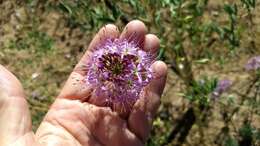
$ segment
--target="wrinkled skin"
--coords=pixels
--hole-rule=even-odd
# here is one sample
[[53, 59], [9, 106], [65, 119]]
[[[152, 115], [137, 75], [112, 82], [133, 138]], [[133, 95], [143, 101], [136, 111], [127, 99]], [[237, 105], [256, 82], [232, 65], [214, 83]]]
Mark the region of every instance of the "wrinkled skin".
[[120, 35], [116, 26], [110, 24], [103, 27], [96, 35], [90, 44], [88, 49], [71, 74], [60, 94], [57, 97], [35, 134], [31, 128], [31, 118], [23, 89], [18, 79], [0, 64], [0, 146], [104, 146], [142, 146], [148, 138], [153, 117], [160, 103], [160, 98], [165, 84], [167, 68], [163, 62], [157, 60], [152, 66], [155, 78], [151, 82], [145, 89], [145, 92], [135, 104], [132, 110], [122, 116], [116, 111], [112, 111], [107, 107], [102, 107], [98, 100], [91, 97], [91, 91], [89, 87], [83, 87], [82, 83], [77, 80], [83, 79], [85, 71], [82, 66], [96, 46], [104, 40], [108, 38], [125, 38], [131, 40], [134, 33], [141, 48], [152, 53], [156, 53], [159, 46], [159, 40], [155, 35], [147, 34], [147, 30], [144, 24], [140, 21], [134, 20], [127, 25]]

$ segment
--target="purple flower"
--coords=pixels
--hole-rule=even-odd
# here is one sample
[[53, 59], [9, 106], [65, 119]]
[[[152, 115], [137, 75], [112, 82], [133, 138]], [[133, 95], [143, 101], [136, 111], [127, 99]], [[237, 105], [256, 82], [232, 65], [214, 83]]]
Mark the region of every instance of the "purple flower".
[[249, 70], [247, 71], [251, 70], [255, 70], [260, 69], [260, 56], [257, 56], [250, 58], [245, 66], [246, 70]]
[[229, 89], [229, 88], [232, 84], [232, 81], [231, 81], [227, 79], [223, 80], [218, 81], [217, 85], [215, 89], [212, 94], [213, 99], [214, 98], [217, 98], [221, 96], [222, 93]]
[[87, 63], [88, 70], [86, 78], [86, 82], [92, 86], [94, 90], [93, 93], [94, 96], [102, 97], [105, 103], [112, 108], [116, 105], [122, 105], [126, 107], [132, 106], [138, 98], [144, 87], [151, 81], [152, 77], [151, 65], [154, 61], [154, 57], [150, 54], [142, 50], [138, 47], [136, 43], [123, 40], [116, 39], [114, 40], [108, 40], [95, 51], [92, 55], [90, 59], [89, 63]]

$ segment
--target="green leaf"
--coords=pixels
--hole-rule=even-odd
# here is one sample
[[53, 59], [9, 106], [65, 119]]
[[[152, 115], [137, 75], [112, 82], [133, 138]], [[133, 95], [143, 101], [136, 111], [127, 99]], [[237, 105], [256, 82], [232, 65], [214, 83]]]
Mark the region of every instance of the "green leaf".
[[253, 134], [253, 129], [250, 124], [251, 123], [247, 123], [243, 125], [244, 126], [239, 129], [239, 133], [243, 138], [248, 139], [252, 138]]
[[237, 140], [231, 137], [229, 137], [225, 142], [224, 146], [239, 146]]
[[73, 12], [69, 5], [64, 2], [65, 1], [60, 1], [60, 4], [61, 8], [69, 13], [70, 16], [71, 14], [72, 16]]

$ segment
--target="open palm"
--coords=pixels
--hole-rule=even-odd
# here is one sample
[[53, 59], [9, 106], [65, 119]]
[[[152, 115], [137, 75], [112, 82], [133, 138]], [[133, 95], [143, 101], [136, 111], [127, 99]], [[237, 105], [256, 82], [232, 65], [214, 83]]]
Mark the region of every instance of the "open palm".
[[[31, 131], [31, 120], [28, 107], [22, 87], [18, 80], [8, 71], [0, 65], [0, 146], [104, 146], [142, 146], [148, 138], [152, 120], [160, 102], [160, 98], [165, 84], [167, 68], [163, 62], [157, 60], [152, 66], [155, 78], [151, 82], [145, 89], [144, 93], [136, 103], [131, 111], [127, 111], [123, 116], [118, 114], [119, 112], [113, 111], [108, 107], [101, 106], [100, 100], [91, 96], [92, 89], [81, 82], [84, 77], [86, 72], [84, 66], [85, 62], [94, 50], [98, 44], [107, 39], [121, 38], [129, 40], [133, 39], [138, 40], [140, 48], [155, 54], [159, 46], [159, 40], [155, 35], [147, 34], [147, 30], [144, 24], [137, 20], [129, 22], [121, 34], [120, 34], [116, 26], [110, 24], [105, 26], [99, 31], [90, 44], [88, 49], [71, 74], [68, 80], [39, 127], [35, 134]], [[134, 33], [134, 38], [132, 37]]]

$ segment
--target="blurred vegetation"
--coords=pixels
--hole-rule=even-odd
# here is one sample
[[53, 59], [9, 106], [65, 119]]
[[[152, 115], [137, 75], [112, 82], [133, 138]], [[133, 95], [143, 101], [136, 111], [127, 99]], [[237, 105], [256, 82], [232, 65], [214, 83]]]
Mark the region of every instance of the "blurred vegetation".
[[[260, 81], [257, 71], [247, 72], [243, 69], [247, 59], [260, 53], [260, 33], [258, 25], [260, 25], [260, 17], [258, 13], [260, 9], [260, 3], [255, 0], [142, 0], [123, 0], [119, 1], [107, 0], [62, 0], [56, 1], [28, 0], [24, 2], [12, 0], [12, 1], [0, 1], [0, 7], [4, 11], [0, 16], [0, 32], [3, 36], [0, 40], [0, 63], [8, 66], [21, 80], [27, 92], [32, 113], [34, 129], [36, 129], [67, 77], [95, 33], [104, 25], [108, 23], [115, 23], [121, 30], [130, 21], [134, 19], [142, 20], [147, 26], [149, 32], [156, 34], [161, 40], [161, 46], [158, 55], [158, 59], [164, 60], [170, 68], [169, 75], [175, 76], [173, 82], [181, 82], [177, 87], [179, 92], [169, 90], [170, 95], [165, 93], [163, 103], [153, 124], [154, 126], [151, 136], [146, 145], [150, 146], [169, 145], [209, 145], [240, 146], [259, 145], [260, 136], [260, 106]], [[211, 100], [211, 96], [223, 74], [227, 74], [225, 78], [233, 79], [232, 89], [217, 100]], [[182, 102], [178, 106], [172, 103], [181, 98]], [[167, 87], [171, 90], [172, 82], [167, 81]], [[201, 69], [205, 72], [200, 73]]]

